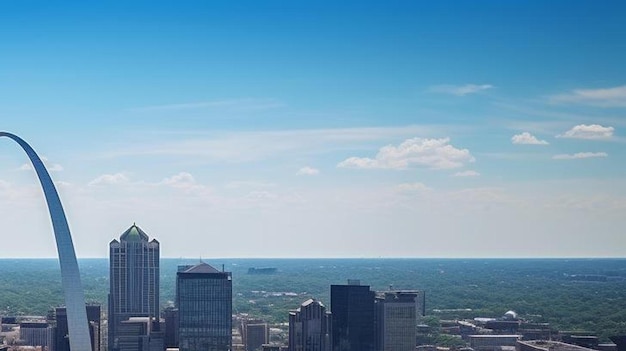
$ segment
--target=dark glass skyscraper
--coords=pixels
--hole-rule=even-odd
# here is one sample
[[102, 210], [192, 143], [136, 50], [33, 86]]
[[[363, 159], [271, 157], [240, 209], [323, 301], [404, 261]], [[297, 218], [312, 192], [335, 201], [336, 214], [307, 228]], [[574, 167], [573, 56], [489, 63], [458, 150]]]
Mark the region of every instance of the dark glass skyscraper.
[[116, 350], [116, 341], [118, 330], [122, 322], [127, 320], [131, 317], [140, 317], [159, 318], [159, 269], [160, 247], [159, 242], [154, 239], [150, 241], [148, 235], [134, 224], [121, 235], [119, 241], [114, 239], [110, 244], [110, 288], [108, 308], [108, 351]]
[[331, 285], [332, 338], [332, 351], [374, 351], [376, 347], [375, 308], [375, 292], [371, 291], [369, 286], [363, 286], [357, 281], [349, 281], [349, 285]]
[[[54, 351], [70, 351], [68, 324], [67, 315], [67, 311], [65, 307], [56, 307], [55, 312], [56, 327], [55, 336], [55, 346]], [[87, 305], [86, 307], [87, 317], [89, 324], [90, 337], [93, 351], [100, 351], [101, 349], [100, 339], [101, 327], [101, 305]]]
[[231, 350], [232, 328], [232, 277], [230, 272], [221, 272], [206, 263], [200, 263], [194, 266], [180, 266], [177, 273], [176, 296], [176, 301], [179, 317], [179, 351], [227, 351]]

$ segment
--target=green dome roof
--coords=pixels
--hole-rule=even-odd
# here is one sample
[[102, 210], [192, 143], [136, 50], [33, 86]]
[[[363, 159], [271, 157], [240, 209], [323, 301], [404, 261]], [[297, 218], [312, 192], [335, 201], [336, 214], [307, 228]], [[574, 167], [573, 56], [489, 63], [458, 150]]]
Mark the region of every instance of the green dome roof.
[[142, 230], [134, 223], [132, 223], [134, 224], [121, 235], [120, 240], [129, 241], [147, 241], [148, 239], [148, 235]]

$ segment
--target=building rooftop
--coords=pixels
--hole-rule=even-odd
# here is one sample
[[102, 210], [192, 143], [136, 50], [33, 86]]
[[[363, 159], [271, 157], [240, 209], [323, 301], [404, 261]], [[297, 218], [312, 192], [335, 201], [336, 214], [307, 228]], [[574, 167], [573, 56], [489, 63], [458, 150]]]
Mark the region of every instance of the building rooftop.
[[313, 299], [309, 299], [305, 301], [300, 305], [303, 307], [310, 306], [308, 305], [315, 304], [322, 306], [320, 307], [325, 307], [324, 304], [317, 300]]
[[554, 341], [540, 340], [530, 340], [528, 341], [517, 341], [521, 344], [530, 346], [534, 348], [549, 351], [592, 351], [592, 349], [587, 348], [576, 345], [559, 342]]
[[182, 273], [221, 273], [220, 271], [208, 264], [203, 262], [201, 262], [184, 270]]
[[120, 240], [129, 241], [141, 241], [143, 240], [148, 241], [148, 235], [142, 230], [134, 223], [133, 224], [129, 229], [128, 229], [120, 236]]

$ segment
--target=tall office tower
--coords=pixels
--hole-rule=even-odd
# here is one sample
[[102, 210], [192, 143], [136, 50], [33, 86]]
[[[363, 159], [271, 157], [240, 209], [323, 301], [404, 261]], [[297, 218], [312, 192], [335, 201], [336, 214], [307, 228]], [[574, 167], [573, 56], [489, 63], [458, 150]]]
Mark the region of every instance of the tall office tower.
[[263, 344], [269, 343], [269, 327], [267, 323], [245, 323], [245, 335], [244, 342], [246, 351], [261, 351]]
[[110, 244], [110, 291], [108, 299], [108, 351], [118, 350], [116, 343], [118, 336], [118, 330], [122, 322], [132, 317], [149, 317], [153, 322], [156, 318], [155, 328], [158, 332], [159, 302], [159, 268], [160, 246], [158, 241], [154, 239], [150, 241], [148, 235], [134, 224], [121, 235], [119, 241], [114, 239]]
[[326, 311], [326, 307], [320, 302], [314, 299], [310, 299], [302, 303], [298, 309], [289, 313], [289, 351], [331, 351], [331, 314]]
[[368, 286], [362, 286], [358, 280], [349, 280], [347, 285], [331, 285], [332, 338], [332, 351], [373, 351], [376, 349], [375, 308], [374, 304], [375, 294]]
[[421, 308], [420, 303], [420, 293], [417, 291], [391, 291], [380, 293], [376, 299], [377, 312], [378, 344], [378, 351], [414, 351], [416, 344], [416, 334], [417, 318], [418, 312]]
[[[57, 307], [55, 310], [56, 330], [55, 345], [55, 351], [70, 351], [68, 324], [67, 319], [67, 312], [65, 307]], [[92, 347], [92, 351], [101, 351], [101, 346], [100, 337], [101, 331], [101, 306], [96, 304], [86, 306], [87, 317], [89, 325], [89, 329]]]
[[221, 272], [206, 263], [202, 262], [193, 266], [180, 266], [177, 273], [176, 294], [176, 304], [178, 309], [179, 331], [179, 351], [227, 351], [231, 350], [232, 334], [232, 277], [231, 272]]

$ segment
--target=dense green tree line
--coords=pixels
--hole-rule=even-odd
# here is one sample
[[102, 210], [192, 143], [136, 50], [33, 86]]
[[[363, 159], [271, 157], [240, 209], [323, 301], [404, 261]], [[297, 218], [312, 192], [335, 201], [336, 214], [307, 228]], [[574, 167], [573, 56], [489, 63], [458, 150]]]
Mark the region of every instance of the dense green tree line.
[[[300, 303], [311, 297], [319, 299], [330, 309], [330, 284], [345, 284], [347, 279], [359, 279], [376, 290], [395, 289], [418, 289], [427, 291], [427, 312], [438, 318], [499, 317], [509, 310], [515, 310], [522, 317], [538, 322], [547, 322], [562, 330], [577, 330], [594, 332], [606, 340], [610, 334], [626, 334], [626, 260], [444, 260], [392, 259], [258, 260], [233, 259], [208, 262], [220, 269], [222, 264], [233, 273], [234, 313], [246, 313], [274, 322], [286, 322], [289, 310], [297, 308]], [[55, 260], [0, 260], [0, 314], [45, 314], [47, 310], [63, 303], [58, 265]], [[104, 259], [80, 260], [82, 276], [87, 299], [105, 304], [108, 291], [108, 261]], [[161, 263], [161, 300], [164, 307], [174, 301], [176, 268], [178, 264], [195, 263], [183, 260], [163, 259]], [[248, 275], [248, 267], [278, 267], [278, 272], [273, 275]], [[579, 281], [575, 276], [584, 274], [611, 277], [608, 281]], [[472, 309], [468, 312], [436, 314], [435, 309]]]

